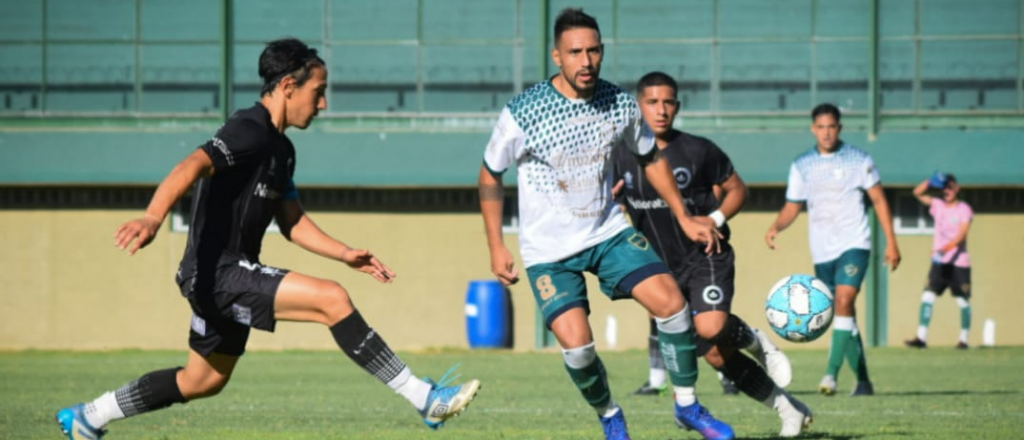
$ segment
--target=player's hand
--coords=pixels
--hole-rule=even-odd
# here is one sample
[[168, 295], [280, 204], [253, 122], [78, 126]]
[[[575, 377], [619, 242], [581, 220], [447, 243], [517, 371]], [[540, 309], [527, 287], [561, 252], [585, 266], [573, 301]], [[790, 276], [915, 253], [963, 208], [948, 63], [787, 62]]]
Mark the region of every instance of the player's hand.
[[724, 237], [710, 218], [705, 218], [707, 222], [700, 221], [698, 217], [688, 217], [680, 221], [684, 234], [694, 242], [706, 243], [705, 253], [721, 253], [721, 248], [720, 240]]
[[775, 250], [776, 248], [775, 240], [778, 235], [779, 231], [775, 227], [771, 227], [768, 231], [765, 236], [765, 240], [767, 245], [771, 250]]
[[900, 252], [897, 246], [893, 243], [889, 243], [886, 248], [885, 259], [886, 264], [888, 265], [891, 271], [895, 271], [898, 267], [901, 261], [901, 257]]
[[354, 269], [372, 276], [380, 282], [385, 283], [391, 283], [394, 279], [396, 275], [392, 270], [382, 263], [367, 249], [353, 249], [349, 248], [343, 252], [340, 257], [341, 261], [345, 263]]
[[114, 234], [115, 242], [115, 246], [122, 250], [127, 250], [129, 255], [133, 255], [138, 250], [150, 244], [157, 234], [162, 223], [153, 216], [147, 216], [129, 221], [121, 225]]
[[491, 250], [491, 272], [506, 286], [513, 285], [519, 281], [518, 272], [514, 265], [514, 259], [508, 249], [502, 246], [502, 247]]
[[616, 182], [612, 189], [612, 198], [617, 200], [621, 193], [624, 186], [624, 180], [620, 180]]

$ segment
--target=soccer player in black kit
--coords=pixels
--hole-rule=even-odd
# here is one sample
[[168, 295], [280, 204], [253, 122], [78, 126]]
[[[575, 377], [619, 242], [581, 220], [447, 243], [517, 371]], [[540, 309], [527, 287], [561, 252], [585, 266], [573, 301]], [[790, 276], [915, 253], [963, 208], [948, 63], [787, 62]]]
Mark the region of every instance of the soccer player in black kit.
[[159, 185], [143, 217], [125, 223], [115, 233], [115, 245], [132, 254], [152, 241], [173, 205], [194, 185], [193, 216], [186, 250], [175, 279], [193, 311], [189, 336], [189, 354], [186, 366], [153, 371], [94, 400], [59, 410], [57, 420], [70, 440], [101, 439], [109, 422], [217, 394], [224, 388], [245, 348], [251, 328], [273, 332], [278, 320], [320, 323], [328, 327], [337, 344], [354, 362], [411, 402], [429, 427], [436, 429], [446, 420], [461, 412], [475, 395], [481, 383], [475, 379], [452, 387], [444, 377], [437, 382], [417, 378], [366, 322], [352, 302], [347, 290], [336, 282], [262, 264], [259, 256], [265, 230], [275, 218], [284, 237], [302, 248], [326, 258], [337, 260], [384, 283], [390, 283], [396, 275], [367, 250], [353, 248], [327, 235], [304, 213], [293, 179], [296, 163], [295, 147], [284, 133], [289, 126], [305, 129], [326, 105], [327, 69], [316, 50], [293, 38], [268, 42], [259, 59], [259, 76], [264, 80], [260, 100], [254, 106], [236, 112], [213, 137], [175, 167]]
[[[675, 218], [647, 181], [637, 160], [621, 147], [612, 151], [617, 196], [628, 212], [635, 228], [642, 232], [669, 267], [693, 311], [699, 353], [703, 354], [707, 362], [735, 383], [737, 389], [778, 412], [783, 424], [780, 437], [798, 436], [812, 421], [811, 412], [806, 406], [782, 389], [791, 381], [791, 369], [788, 360], [763, 333], [750, 327], [740, 318], [730, 313], [734, 290], [734, 252], [728, 240], [730, 233], [726, 220], [738, 213], [746, 199], [746, 187], [726, 154], [710, 140], [673, 129], [672, 124], [679, 109], [675, 79], [661, 72], [651, 72], [639, 80], [637, 88], [637, 98], [645, 120], [655, 133], [657, 145], [671, 167], [687, 209], [699, 221], [714, 223], [723, 235], [720, 253], [708, 253], [705, 246], [692, 241], [680, 232]], [[741, 353], [740, 348], [751, 352], [762, 364]], [[658, 386], [649, 382], [645, 387]]]

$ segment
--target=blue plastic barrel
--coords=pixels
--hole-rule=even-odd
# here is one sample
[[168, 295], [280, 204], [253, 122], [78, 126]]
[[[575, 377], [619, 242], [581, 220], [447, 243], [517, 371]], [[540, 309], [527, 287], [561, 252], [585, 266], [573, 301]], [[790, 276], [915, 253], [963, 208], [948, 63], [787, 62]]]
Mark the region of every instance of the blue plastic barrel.
[[507, 289], [498, 280], [478, 280], [469, 282], [465, 306], [467, 333], [470, 348], [511, 348], [513, 344], [512, 329], [512, 308], [510, 295]]

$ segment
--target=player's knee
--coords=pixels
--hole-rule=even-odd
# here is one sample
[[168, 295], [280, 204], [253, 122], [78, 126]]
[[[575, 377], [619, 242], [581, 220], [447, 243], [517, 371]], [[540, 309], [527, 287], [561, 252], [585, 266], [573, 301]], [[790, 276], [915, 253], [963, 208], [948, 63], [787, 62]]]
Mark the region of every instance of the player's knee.
[[563, 356], [565, 364], [574, 369], [583, 369], [592, 364], [597, 357], [595, 343], [591, 342], [591, 343], [578, 347], [567, 349], [563, 349]]
[[968, 299], [962, 296], [958, 296], [956, 299], [957, 305], [958, 303], [959, 308], [964, 309], [970, 307], [970, 304]]
[[713, 346], [703, 355], [707, 363], [716, 369], [721, 369], [725, 364], [725, 359], [723, 354], [717, 346]]
[[937, 294], [930, 290], [925, 290], [927, 291], [924, 291], [921, 298], [922, 302], [929, 304], [933, 304], [937, 298]]
[[210, 374], [199, 376], [188, 375], [187, 373], [180, 378], [179, 388], [182, 394], [187, 400], [209, 397], [219, 394], [227, 385], [230, 379], [230, 375]]
[[346, 289], [336, 282], [329, 282], [321, 295], [318, 295], [318, 307], [328, 323], [336, 323], [353, 312], [354, 306]]

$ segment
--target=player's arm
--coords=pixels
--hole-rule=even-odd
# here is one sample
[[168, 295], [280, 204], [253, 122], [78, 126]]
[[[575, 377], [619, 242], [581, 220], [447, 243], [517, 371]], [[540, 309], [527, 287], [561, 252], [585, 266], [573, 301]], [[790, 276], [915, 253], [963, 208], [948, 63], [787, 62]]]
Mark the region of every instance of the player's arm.
[[930, 178], [916, 185], [913, 190], [913, 194], [923, 205], [927, 206], [931, 206], [932, 200], [933, 198], [927, 194], [929, 187]]
[[173, 168], [166, 178], [161, 182], [149, 204], [143, 217], [129, 221], [121, 225], [115, 233], [115, 245], [122, 250], [126, 249], [131, 256], [138, 250], [148, 245], [156, 236], [163, 221], [174, 205], [193, 185], [199, 178], [212, 176], [214, 172], [213, 162], [209, 155], [202, 149], [197, 149]]
[[482, 165], [480, 171], [478, 182], [478, 187], [481, 210], [485, 226], [485, 231], [490, 255], [492, 273], [505, 285], [515, 284], [518, 280], [518, 269], [515, 268], [513, 256], [504, 244], [502, 229], [502, 219], [504, 196], [503, 183], [501, 179], [502, 175], [493, 173], [488, 169], [486, 165]]
[[722, 223], [738, 214], [744, 205], [748, 194], [747, 186], [738, 173], [735, 172], [720, 185], [724, 197], [718, 210], [723, 217]]
[[707, 244], [705, 252], [721, 252], [719, 241], [721, 235], [712, 221], [701, 222], [689, 215], [685, 208], [684, 202], [667, 161], [659, 149], [655, 149], [653, 153], [647, 157], [640, 157], [648, 182], [655, 188], [659, 195], [666, 203], [679, 222], [684, 233], [693, 241]]
[[940, 251], [944, 254], [953, 250], [957, 248], [966, 240], [970, 225], [970, 222], [965, 221], [960, 223], [957, 235]]
[[876, 212], [880, 224], [885, 234], [887, 243], [885, 254], [885, 261], [889, 266], [891, 271], [895, 271], [900, 264], [901, 258], [894, 231], [893, 220], [892, 214], [881, 184], [877, 184], [868, 189], [868, 195], [871, 200]]
[[780, 232], [786, 229], [796, 220], [803, 208], [804, 202], [792, 201], [787, 200], [776, 219], [770, 227], [765, 237], [766, 242], [769, 248], [774, 250], [776, 247], [775, 240]]
[[385, 283], [391, 283], [396, 275], [390, 268], [378, 260], [369, 249], [355, 249], [332, 237], [322, 230], [306, 213], [293, 189], [283, 200], [275, 217], [283, 236], [287, 239], [305, 250], [329, 259], [343, 262], [354, 269], [372, 276], [379, 281]]

